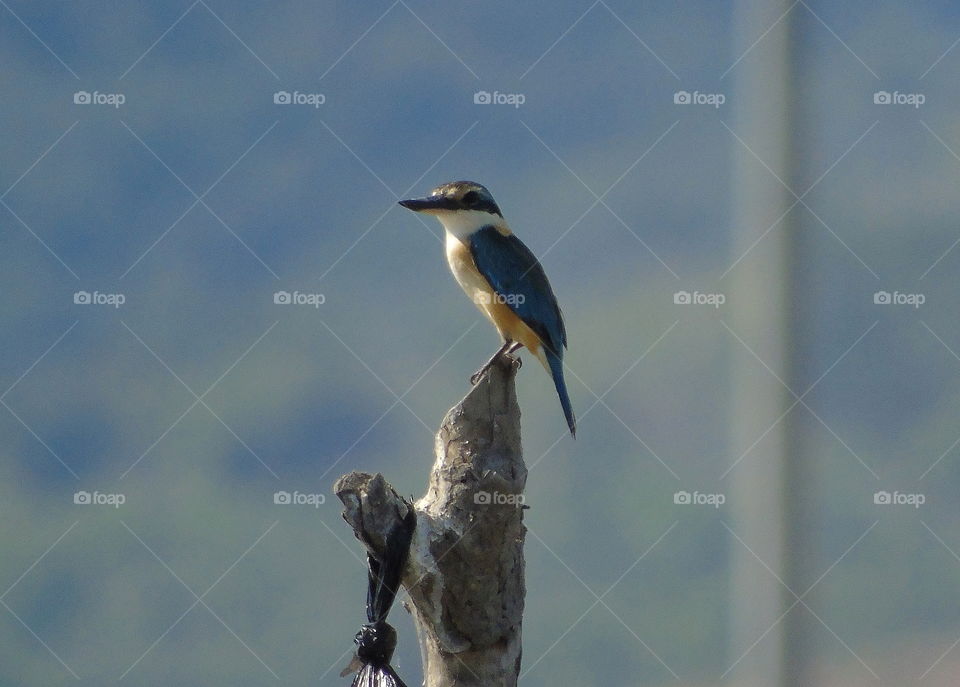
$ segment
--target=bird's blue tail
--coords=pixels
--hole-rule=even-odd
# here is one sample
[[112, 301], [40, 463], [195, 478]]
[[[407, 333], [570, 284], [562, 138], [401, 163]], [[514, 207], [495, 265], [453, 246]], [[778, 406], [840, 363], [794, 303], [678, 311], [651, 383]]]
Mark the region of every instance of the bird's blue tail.
[[551, 351], [545, 347], [544, 351], [550, 370], [571, 435], [576, 438], [576, 421], [564, 379], [562, 359]]

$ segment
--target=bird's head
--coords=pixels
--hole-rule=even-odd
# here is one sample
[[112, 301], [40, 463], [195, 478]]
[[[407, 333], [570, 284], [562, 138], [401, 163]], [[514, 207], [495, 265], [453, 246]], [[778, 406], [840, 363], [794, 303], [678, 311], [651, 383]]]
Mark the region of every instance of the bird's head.
[[412, 211], [435, 215], [447, 230], [459, 238], [465, 237], [484, 226], [505, 226], [502, 213], [488, 190], [480, 184], [468, 181], [456, 181], [443, 184], [433, 189], [430, 195], [424, 198], [401, 200], [399, 204]]

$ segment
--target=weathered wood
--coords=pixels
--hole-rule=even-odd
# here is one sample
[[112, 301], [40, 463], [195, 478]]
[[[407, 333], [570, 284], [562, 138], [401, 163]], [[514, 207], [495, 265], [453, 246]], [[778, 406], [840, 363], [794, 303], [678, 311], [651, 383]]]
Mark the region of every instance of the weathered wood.
[[523, 546], [526, 530], [523, 524], [523, 494], [527, 473], [522, 457], [519, 410], [514, 383], [517, 365], [506, 360], [492, 368], [466, 396], [446, 414], [435, 441], [436, 458], [425, 495], [413, 505], [404, 499], [379, 475], [353, 472], [338, 479], [334, 490], [344, 504], [344, 517], [362, 541], [371, 543], [375, 554], [383, 542], [383, 534], [412, 507], [416, 510], [417, 523], [403, 580], [418, 630], [426, 687], [517, 685], [521, 656], [521, 627], [525, 593]]

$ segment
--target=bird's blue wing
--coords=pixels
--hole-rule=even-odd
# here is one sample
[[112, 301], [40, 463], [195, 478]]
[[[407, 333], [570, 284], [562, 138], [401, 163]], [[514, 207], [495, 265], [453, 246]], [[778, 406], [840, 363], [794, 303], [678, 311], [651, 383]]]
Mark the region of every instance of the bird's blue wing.
[[571, 435], [576, 435], [576, 421], [564, 380], [562, 358], [567, 342], [563, 318], [554, 294], [540, 263], [529, 249], [513, 234], [503, 235], [494, 226], [486, 226], [470, 236], [470, 251], [477, 269], [503, 301], [538, 336], [545, 350], [545, 360], [549, 366]]
[[478, 270], [487, 280], [494, 290], [520, 319], [532, 329], [551, 352], [561, 357], [567, 342], [563, 319], [555, 296], [540, 263], [531, 251], [514, 234], [504, 235], [491, 225], [474, 232], [470, 238], [470, 251]]

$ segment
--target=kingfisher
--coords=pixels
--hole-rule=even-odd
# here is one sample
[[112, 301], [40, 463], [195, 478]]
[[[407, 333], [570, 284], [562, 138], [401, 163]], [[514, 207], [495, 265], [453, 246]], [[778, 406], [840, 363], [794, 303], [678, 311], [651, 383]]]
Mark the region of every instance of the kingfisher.
[[512, 233], [491, 194], [483, 185], [469, 181], [454, 181], [435, 187], [428, 197], [398, 201], [400, 205], [413, 211], [436, 216], [445, 229], [446, 256], [453, 275], [467, 295], [496, 328], [502, 340], [502, 346], [470, 379], [475, 385], [491, 366], [504, 356], [509, 356], [524, 346], [540, 361], [553, 380], [570, 433], [576, 436], [576, 421], [564, 379], [563, 357], [567, 342], [563, 317], [556, 298], [540, 262], [524, 243]]

